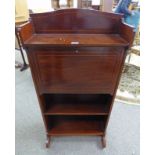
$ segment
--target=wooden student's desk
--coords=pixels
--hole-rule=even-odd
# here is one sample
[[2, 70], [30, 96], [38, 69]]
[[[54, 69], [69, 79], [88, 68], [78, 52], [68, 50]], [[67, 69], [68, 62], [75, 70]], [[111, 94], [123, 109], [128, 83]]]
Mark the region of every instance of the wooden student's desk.
[[49, 147], [51, 137], [56, 136], [87, 135], [102, 136], [102, 146], [105, 147], [105, 141], [106, 131], [113, 105], [116, 92], [119, 82], [127, 50], [131, 45], [134, 37], [133, 28], [123, 23], [122, 22], [122, 15], [91, 10], [83, 9], [68, 9], [45, 13], [30, 14], [31, 21], [19, 28], [19, 33], [24, 46], [26, 50], [36, 91], [38, 98], [41, 111], [45, 126], [47, 138], [46, 146]]

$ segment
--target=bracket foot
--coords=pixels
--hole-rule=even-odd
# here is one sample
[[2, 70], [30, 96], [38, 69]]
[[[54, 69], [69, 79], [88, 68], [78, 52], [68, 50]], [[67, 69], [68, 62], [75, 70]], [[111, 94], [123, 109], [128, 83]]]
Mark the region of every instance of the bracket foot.
[[49, 136], [47, 136], [47, 139], [45, 145], [46, 143], [46, 148], [49, 148], [50, 147], [51, 137]]
[[106, 140], [104, 136], [101, 137], [102, 148], [105, 148], [106, 146]]

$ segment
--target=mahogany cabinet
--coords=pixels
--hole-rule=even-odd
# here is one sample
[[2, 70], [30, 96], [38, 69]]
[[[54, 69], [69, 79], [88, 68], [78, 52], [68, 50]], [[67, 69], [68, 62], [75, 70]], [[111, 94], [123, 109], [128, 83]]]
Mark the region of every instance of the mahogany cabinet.
[[116, 92], [119, 82], [122, 69], [126, 55], [126, 51], [131, 45], [134, 37], [133, 28], [127, 25], [122, 22], [122, 15], [85, 9], [65, 9], [52, 12], [33, 14], [30, 15], [30, 21], [19, 28], [19, 32], [23, 45], [26, 50], [37, 95], [41, 111], [45, 126], [47, 138], [46, 147], [49, 147], [51, 137], [53, 136], [88, 135], [101, 136], [102, 146], [105, 147], [105, 141], [106, 131]]

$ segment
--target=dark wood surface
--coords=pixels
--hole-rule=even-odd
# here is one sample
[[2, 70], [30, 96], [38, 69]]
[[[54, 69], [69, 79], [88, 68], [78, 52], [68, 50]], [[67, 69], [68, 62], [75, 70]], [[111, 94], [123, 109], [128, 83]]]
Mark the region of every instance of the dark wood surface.
[[49, 130], [48, 134], [52, 136], [61, 136], [78, 135], [94, 135], [103, 136], [105, 131], [104, 132], [105, 124], [104, 118], [92, 117], [72, 117], [66, 116], [68, 117], [58, 117], [53, 119], [49, 118], [49, 120], [51, 119], [52, 124]]
[[[70, 49], [66, 49], [62, 50], [56, 49], [48, 51], [39, 51], [35, 50], [31, 53], [33, 54], [33, 58], [36, 62], [36, 71], [40, 85], [40, 93], [71, 93], [69, 94], [78, 93], [106, 93], [113, 94], [115, 85], [120, 67], [120, 60], [123, 56], [123, 49], [121, 48], [116, 49], [110, 48], [101, 48], [90, 48]], [[101, 71], [102, 68], [102, 73]]]
[[55, 136], [71, 136], [75, 135], [74, 136], [78, 135], [79, 136], [84, 135], [88, 136], [89, 135], [95, 135], [102, 136], [104, 135], [103, 131], [101, 127], [101, 125], [102, 125], [104, 124], [100, 121], [90, 121], [86, 120], [86, 121], [81, 120], [81, 121], [74, 120], [70, 121], [72, 120], [66, 121], [60, 120], [59, 119], [58, 124], [54, 125], [53, 128], [52, 127], [50, 131], [49, 129], [48, 135]]
[[80, 46], [98, 46], [96, 47], [105, 46], [115, 46], [113, 47], [119, 46], [117, 47], [123, 46], [127, 46], [129, 45], [127, 41], [118, 34], [109, 34], [111, 35], [105, 34], [35, 34], [31, 36], [30, 39], [26, 40], [24, 43], [29, 46], [50, 46], [50, 47], [55, 46], [77, 46], [75, 47]]
[[68, 9], [52, 12], [35, 14], [31, 14], [31, 21], [20, 27], [20, 36], [27, 53], [32, 74], [33, 79], [35, 86], [47, 134], [47, 139], [46, 146], [49, 146], [51, 136], [78, 135], [100, 135], [103, 147], [106, 145], [105, 140], [105, 136], [113, 105], [123, 66], [128, 48], [132, 45], [134, 35], [133, 28], [126, 24], [122, 23], [122, 15], [110, 13], [101, 12], [93, 10], [83, 9]]
[[34, 28], [35, 33], [85, 33], [92, 34], [96, 33], [103, 34], [107, 34], [111, 33], [113, 34], [117, 34], [119, 30], [119, 26], [121, 23], [121, 19], [124, 15], [118, 14], [116, 15], [112, 13], [100, 12], [100, 11], [85, 9], [66, 9], [62, 10], [63, 9], [51, 12], [34, 14], [30, 14]]
[[109, 111], [109, 104], [97, 103], [80, 103], [82, 102], [76, 103], [75, 102], [69, 103], [61, 103], [57, 102], [52, 104], [51, 104], [49, 108], [45, 113], [45, 115], [108, 115]]
[[71, 94], [73, 95], [65, 94], [57, 94], [52, 95], [45, 95], [46, 101], [46, 109], [44, 113], [46, 115], [85, 115], [108, 115], [110, 107], [109, 101], [111, 98], [111, 96], [109, 95], [105, 95], [97, 94], [99, 95], [87, 94], [89, 95], [83, 94], [77, 94], [79, 95]]
[[128, 48], [132, 46], [133, 40], [134, 40], [135, 32], [133, 32], [133, 27], [130, 26], [125, 23], [121, 23], [120, 28], [120, 33], [119, 31], [120, 34], [129, 44]]
[[29, 39], [34, 33], [34, 29], [32, 24], [29, 20], [28, 22], [21, 25], [17, 27], [17, 30], [20, 32], [19, 35], [21, 39], [23, 45], [25, 45], [24, 42], [25, 41]]

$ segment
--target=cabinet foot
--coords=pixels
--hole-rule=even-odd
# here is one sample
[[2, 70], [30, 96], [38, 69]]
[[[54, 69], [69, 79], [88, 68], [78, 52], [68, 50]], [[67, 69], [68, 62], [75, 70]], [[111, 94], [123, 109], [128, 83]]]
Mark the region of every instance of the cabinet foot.
[[50, 146], [51, 137], [49, 136], [47, 136], [47, 139], [45, 145], [46, 143], [46, 148], [49, 148]]
[[102, 148], [105, 148], [106, 146], [106, 141], [105, 137], [102, 136], [101, 139]]

